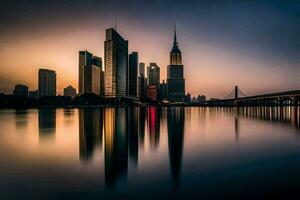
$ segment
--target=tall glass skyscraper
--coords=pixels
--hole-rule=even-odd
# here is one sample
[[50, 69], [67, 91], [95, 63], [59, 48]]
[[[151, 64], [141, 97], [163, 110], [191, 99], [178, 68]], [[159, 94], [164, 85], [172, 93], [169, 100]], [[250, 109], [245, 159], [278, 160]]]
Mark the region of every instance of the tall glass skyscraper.
[[38, 76], [38, 87], [39, 97], [48, 96], [56, 96], [56, 75], [55, 71], [46, 69], [39, 69]]
[[131, 52], [133, 53], [129, 54], [129, 58], [128, 75], [128, 96], [137, 96], [137, 84], [138, 66], [138, 52]]
[[111, 28], [106, 30], [106, 40], [104, 43], [105, 49], [104, 53], [105, 59], [105, 96], [110, 98], [111, 97], [123, 97], [127, 95], [127, 85], [128, 63], [128, 41], [123, 39], [115, 29]]
[[174, 26], [174, 38], [173, 45], [172, 49], [170, 53], [170, 64], [167, 69], [167, 97], [169, 101], [176, 102], [184, 102], [185, 92], [185, 86], [184, 71], [182, 63], [181, 51], [178, 47], [177, 39], [176, 34], [176, 29]]
[[86, 92], [91, 90], [91, 86], [90, 88], [91, 83], [91, 79], [89, 76], [90, 73], [91, 75], [91, 66], [93, 62], [93, 55], [89, 52], [87, 50], [85, 51], [79, 51], [79, 81], [78, 85], [79, 89], [79, 94], [81, 94], [86, 93]]

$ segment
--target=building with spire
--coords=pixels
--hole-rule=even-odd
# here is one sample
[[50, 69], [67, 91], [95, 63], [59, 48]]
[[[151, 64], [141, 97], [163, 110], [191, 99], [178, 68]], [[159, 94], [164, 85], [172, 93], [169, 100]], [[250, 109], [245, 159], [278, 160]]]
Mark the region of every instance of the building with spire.
[[185, 94], [185, 86], [184, 71], [184, 67], [182, 63], [182, 57], [181, 52], [178, 46], [176, 32], [176, 26], [174, 26], [174, 37], [173, 46], [170, 53], [170, 64], [167, 68], [167, 99], [172, 102], [184, 102]]

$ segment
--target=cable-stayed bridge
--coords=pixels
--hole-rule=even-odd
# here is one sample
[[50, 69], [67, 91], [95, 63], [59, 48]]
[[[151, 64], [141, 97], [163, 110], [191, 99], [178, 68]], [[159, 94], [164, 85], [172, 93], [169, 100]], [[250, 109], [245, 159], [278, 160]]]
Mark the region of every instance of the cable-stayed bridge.
[[243, 92], [240, 90], [238, 86], [235, 86], [233, 90], [226, 96], [222, 99], [220, 99], [208, 101], [208, 105], [223, 106], [261, 106], [259, 105], [268, 106], [273, 106], [294, 105], [299, 105], [300, 101], [300, 90], [285, 91], [281, 92], [263, 94], [248, 96]]

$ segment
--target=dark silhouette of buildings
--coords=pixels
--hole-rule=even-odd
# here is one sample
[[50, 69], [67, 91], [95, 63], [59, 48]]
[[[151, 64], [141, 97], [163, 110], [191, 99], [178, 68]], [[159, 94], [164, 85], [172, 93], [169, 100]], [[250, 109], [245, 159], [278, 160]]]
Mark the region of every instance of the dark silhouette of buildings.
[[189, 93], [188, 92], [186, 96], [185, 94], [185, 103], [190, 104], [191, 102], [191, 94]]
[[28, 93], [29, 98], [37, 99], [38, 97], [38, 90], [34, 90], [36, 91], [29, 91], [29, 95]]
[[129, 58], [128, 75], [128, 96], [137, 96], [137, 84], [138, 66], [138, 52], [131, 52], [133, 53], [129, 54]]
[[23, 97], [25, 98], [28, 97], [28, 86], [20, 84], [19, 84], [15, 85], [15, 87], [13, 93], [14, 96]]
[[76, 96], [76, 89], [70, 85], [68, 87], [64, 88], [64, 96], [69, 96], [73, 98]]
[[101, 79], [101, 76], [103, 79], [102, 61], [103, 60], [99, 57], [95, 56], [86, 50], [87, 51], [80, 51], [79, 54], [79, 85], [79, 94], [88, 93], [93, 93], [97, 95], [103, 94], [103, 92], [101, 92], [101, 88], [103, 88], [104, 80]]
[[202, 95], [198, 95], [197, 98], [195, 97], [192, 98], [191, 102], [194, 103], [205, 103], [206, 101], [206, 96]]
[[185, 86], [184, 71], [182, 63], [181, 51], [178, 47], [177, 39], [176, 34], [176, 29], [174, 26], [174, 38], [173, 45], [172, 49], [170, 53], [170, 64], [167, 69], [167, 74], [168, 94], [168, 100], [174, 102], [184, 102], [185, 92]]
[[39, 97], [48, 96], [56, 96], [56, 75], [55, 71], [47, 69], [39, 69], [38, 76], [38, 87]]
[[123, 39], [119, 33], [115, 29], [111, 28], [106, 30], [106, 41], [104, 42], [105, 48], [104, 54], [105, 58], [105, 97], [125, 97], [127, 94], [127, 84], [128, 62], [128, 41]]

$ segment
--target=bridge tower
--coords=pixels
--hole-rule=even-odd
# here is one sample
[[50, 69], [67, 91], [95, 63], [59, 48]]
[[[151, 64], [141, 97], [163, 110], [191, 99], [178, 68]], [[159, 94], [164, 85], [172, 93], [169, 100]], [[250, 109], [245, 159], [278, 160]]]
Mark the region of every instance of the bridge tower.
[[238, 99], [238, 90], [239, 92], [238, 86], [235, 86], [235, 90], [234, 95], [235, 95], [235, 99]]

